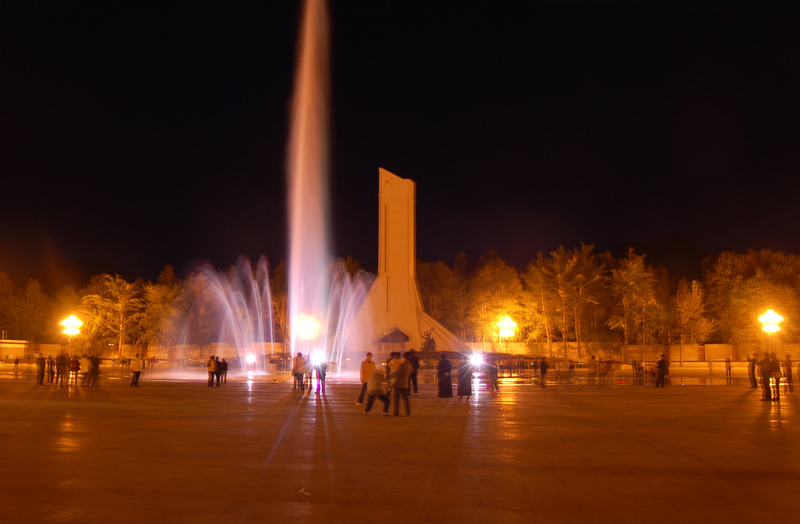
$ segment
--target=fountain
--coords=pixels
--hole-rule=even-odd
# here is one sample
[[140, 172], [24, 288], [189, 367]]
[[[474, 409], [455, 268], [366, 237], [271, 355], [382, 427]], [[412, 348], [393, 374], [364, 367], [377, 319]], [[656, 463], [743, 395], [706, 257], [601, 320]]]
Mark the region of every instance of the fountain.
[[[339, 375], [356, 373], [361, 359], [349, 359], [345, 334], [375, 278], [363, 272], [350, 276], [341, 261], [332, 260], [329, 252], [328, 173], [329, 65], [328, 20], [325, 2], [321, 0], [306, 0], [303, 9], [303, 23], [300, 33], [294, 95], [292, 101], [287, 176], [289, 228], [288, 303], [289, 340], [285, 342], [285, 353], [292, 356], [298, 353], [320, 355], [332, 365], [330, 371]], [[268, 262], [262, 257], [254, 268], [243, 256], [228, 273], [222, 273], [206, 264], [200, 266], [193, 276], [204, 289], [204, 294], [194, 307], [202, 307], [201, 301], [214, 308], [220, 325], [216, 338], [236, 347], [236, 366], [249, 373], [269, 373], [270, 356], [275, 352], [275, 345], [273, 295], [270, 288]]]

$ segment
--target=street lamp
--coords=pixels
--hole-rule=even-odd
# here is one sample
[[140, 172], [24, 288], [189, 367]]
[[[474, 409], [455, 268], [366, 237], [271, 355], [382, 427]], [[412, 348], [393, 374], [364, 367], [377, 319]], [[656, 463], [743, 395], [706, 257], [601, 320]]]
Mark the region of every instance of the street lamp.
[[70, 316], [62, 321], [61, 324], [65, 329], [61, 332], [68, 336], [68, 342], [69, 352], [71, 355], [71, 342], [72, 338], [80, 333], [80, 329], [83, 324], [83, 322], [74, 315], [70, 315]]
[[[509, 316], [505, 316], [502, 320], [497, 323], [499, 330], [500, 343], [502, 344], [503, 337], [508, 338], [513, 337], [515, 333], [514, 329], [518, 324], [512, 320], [511, 320]], [[507, 350], [507, 339], [506, 341], [506, 352]]]
[[780, 330], [779, 324], [783, 321], [783, 317], [774, 312], [771, 308], [764, 314], [759, 317], [759, 321], [762, 323], [762, 327], [763, 331], [770, 335]]

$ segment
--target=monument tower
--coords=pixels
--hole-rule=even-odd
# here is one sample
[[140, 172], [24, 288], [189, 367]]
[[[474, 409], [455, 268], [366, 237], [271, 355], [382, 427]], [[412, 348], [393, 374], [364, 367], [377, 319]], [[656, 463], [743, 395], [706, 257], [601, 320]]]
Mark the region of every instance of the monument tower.
[[351, 349], [361, 348], [374, 353], [422, 348], [424, 334], [428, 332], [435, 342], [437, 351], [452, 351], [465, 352], [469, 350], [462, 341], [437, 321], [423, 311], [416, 278], [416, 248], [415, 183], [411, 180], [401, 178], [381, 168], [379, 172], [379, 260], [378, 275], [351, 324], [348, 339]]

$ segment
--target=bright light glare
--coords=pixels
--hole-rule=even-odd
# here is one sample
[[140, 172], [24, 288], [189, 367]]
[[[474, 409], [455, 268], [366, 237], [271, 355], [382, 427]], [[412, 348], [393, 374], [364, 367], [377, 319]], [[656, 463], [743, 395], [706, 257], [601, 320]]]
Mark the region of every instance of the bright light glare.
[[67, 319], [63, 320], [61, 323], [65, 328], [63, 331], [63, 333], [69, 336], [74, 336], [80, 334], [80, 328], [84, 323], [74, 315], [70, 315]]
[[252, 364], [256, 362], [256, 357], [255, 355], [251, 353], [246, 355], [245, 359], [248, 364]]
[[483, 362], [483, 358], [481, 354], [475, 353], [470, 356], [470, 360], [473, 365], [478, 366], [482, 364]]
[[305, 340], [309, 340], [317, 337], [320, 329], [320, 322], [312, 316], [303, 315], [299, 317], [297, 324], [297, 332], [300, 339]]
[[772, 333], [776, 332], [780, 330], [779, 324], [783, 319], [783, 317], [777, 314], [771, 309], [764, 314], [759, 317], [759, 321], [763, 324], [762, 330], [768, 333]]
[[505, 316], [502, 320], [497, 323], [497, 324], [500, 329], [500, 336], [506, 338], [514, 336], [515, 332], [514, 329], [518, 324], [512, 320], [511, 320], [509, 316]]
[[326, 361], [325, 355], [324, 352], [320, 351], [314, 351], [311, 356], [312, 364], [314, 365], [318, 365]]

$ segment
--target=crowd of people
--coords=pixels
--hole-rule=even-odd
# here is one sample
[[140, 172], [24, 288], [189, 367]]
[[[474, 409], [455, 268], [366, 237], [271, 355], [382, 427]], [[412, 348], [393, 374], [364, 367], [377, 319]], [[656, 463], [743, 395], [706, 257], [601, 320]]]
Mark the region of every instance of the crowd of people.
[[[750, 381], [750, 388], [759, 388], [757, 377], [760, 378], [762, 394], [760, 401], [780, 401], [780, 392], [781, 379], [784, 379], [784, 393], [793, 393], [793, 376], [791, 356], [787, 354], [784, 361], [779, 361], [775, 352], [771, 353], [764, 353], [760, 360], [757, 359], [757, 354], [748, 355], [748, 377]], [[797, 372], [800, 373], [800, 365]]]
[[220, 361], [220, 357], [218, 356], [211, 355], [206, 365], [208, 374], [208, 387], [212, 387], [216, 381], [216, 387], [218, 387], [222, 384], [226, 384], [227, 382], [228, 363], [224, 357]]
[[328, 363], [322, 358], [318, 358], [315, 362], [311, 355], [304, 356], [299, 351], [293, 360], [293, 364], [291, 372], [293, 379], [293, 390], [305, 391], [307, 387], [310, 393], [313, 388], [313, 376], [316, 372], [317, 384], [316, 394], [325, 394], [325, 383], [328, 367]]

